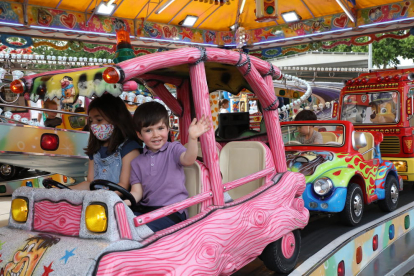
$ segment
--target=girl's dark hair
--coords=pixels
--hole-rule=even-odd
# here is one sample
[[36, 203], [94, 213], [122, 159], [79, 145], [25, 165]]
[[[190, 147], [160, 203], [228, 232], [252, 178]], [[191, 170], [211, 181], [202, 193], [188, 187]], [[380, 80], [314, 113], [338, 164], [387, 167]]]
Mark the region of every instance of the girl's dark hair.
[[229, 100], [227, 99], [221, 99], [219, 102], [219, 108], [221, 108], [224, 104], [229, 103]]
[[317, 120], [317, 116], [316, 115], [313, 111], [309, 110], [302, 110], [296, 115], [294, 121], [304, 121], [313, 120]]
[[[109, 123], [114, 125], [114, 129], [113, 133], [109, 139], [109, 143], [107, 151], [109, 155], [116, 151], [117, 147], [127, 139], [137, 141], [140, 145], [142, 144], [138, 138], [134, 129], [133, 128], [133, 124], [132, 117], [122, 99], [115, 97], [110, 94], [105, 94], [100, 97], [98, 97], [91, 101], [88, 108], [88, 115], [92, 109], [96, 109], [104, 118]], [[104, 142], [97, 139], [90, 129], [88, 145], [84, 150], [87, 155], [93, 155], [101, 148]]]
[[136, 109], [133, 117], [134, 127], [136, 131], [141, 132], [142, 128], [151, 126], [156, 124], [162, 121], [169, 129], [169, 116], [167, 111], [165, 107], [161, 104], [157, 102], [147, 102], [142, 104]]

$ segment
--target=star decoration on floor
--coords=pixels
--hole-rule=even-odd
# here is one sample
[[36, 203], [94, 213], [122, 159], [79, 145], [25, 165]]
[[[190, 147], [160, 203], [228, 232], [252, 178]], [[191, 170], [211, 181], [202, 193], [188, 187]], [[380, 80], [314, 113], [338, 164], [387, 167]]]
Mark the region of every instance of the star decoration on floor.
[[44, 271], [42, 275], [43, 276], [49, 276], [49, 272], [50, 273], [54, 271], [51, 267], [53, 263], [52, 261], [49, 265], [50, 266], [45, 267], [47, 266], [44, 266]]
[[65, 260], [65, 265], [70, 257], [76, 255], [72, 252], [77, 248], [75, 248], [70, 251], [64, 250], [66, 251], [65, 254], [60, 260]]

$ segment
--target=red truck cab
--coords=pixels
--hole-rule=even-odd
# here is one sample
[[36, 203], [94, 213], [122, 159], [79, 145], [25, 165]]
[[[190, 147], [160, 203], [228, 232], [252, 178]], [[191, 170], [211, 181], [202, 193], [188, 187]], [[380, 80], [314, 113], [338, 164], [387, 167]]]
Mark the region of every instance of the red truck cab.
[[413, 107], [414, 85], [414, 68], [409, 69], [387, 70], [380, 70], [362, 74], [357, 78], [347, 81], [345, 86], [340, 93], [339, 112], [340, 120], [344, 120], [352, 122], [356, 131], [377, 131], [383, 133], [384, 139], [380, 146], [381, 155], [386, 159], [393, 162], [399, 174], [405, 181], [414, 181], [414, 161], [413, 140], [414, 122]]

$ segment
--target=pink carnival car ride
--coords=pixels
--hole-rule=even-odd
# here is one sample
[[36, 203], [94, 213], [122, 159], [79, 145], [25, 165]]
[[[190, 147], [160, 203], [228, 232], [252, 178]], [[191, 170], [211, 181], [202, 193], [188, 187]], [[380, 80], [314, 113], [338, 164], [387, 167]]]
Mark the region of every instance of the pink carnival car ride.
[[[272, 78], [281, 78], [280, 71], [262, 60], [236, 52], [218, 49], [186, 48], [143, 56], [128, 60], [108, 68], [89, 68], [83, 71], [67, 70], [29, 76], [18, 81], [25, 93], [37, 93], [38, 89], [32, 86], [38, 82], [46, 91], [43, 98], [54, 97], [52, 79], [70, 75], [74, 80], [81, 74], [94, 75], [91, 86], [104, 80], [109, 83], [123, 83], [126, 88], [130, 80], [146, 82], [179, 118], [181, 133], [181, 143], [186, 144], [192, 109], [198, 119], [204, 114], [211, 117], [209, 93], [219, 89], [237, 93], [244, 87], [254, 92], [264, 108], [263, 114], [267, 129], [266, 144], [253, 138], [241, 141], [215, 142], [215, 135], [212, 129], [200, 137], [200, 145], [203, 162], [198, 161], [193, 165], [185, 168], [186, 184], [190, 197], [183, 201], [137, 217], [132, 212], [114, 192], [104, 190], [90, 191], [20, 188], [13, 193], [11, 213], [8, 226], [0, 229], [2, 268], [4, 274], [38, 275], [52, 271], [58, 275], [142, 275], [148, 273], [176, 275], [230, 275], [259, 256], [269, 269], [286, 274], [295, 267], [300, 248], [300, 230], [307, 225], [309, 213], [300, 197], [305, 188], [305, 180], [303, 174], [287, 171], [284, 149], [278, 117], [277, 100], [273, 89]], [[167, 229], [154, 233], [144, 224], [185, 208], [189, 208], [189, 218]], [[93, 190], [96, 184], [105, 185], [114, 190], [120, 190], [119, 186], [107, 182], [98, 181], [90, 185]], [[165, 88], [164, 82], [177, 86], [177, 99]], [[132, 196], [126, 190], [120, 191], [130, 200]], [[224, 200], [227, 191], [234, 200]], [[111, 92], [118, 97], [122, 88]]]

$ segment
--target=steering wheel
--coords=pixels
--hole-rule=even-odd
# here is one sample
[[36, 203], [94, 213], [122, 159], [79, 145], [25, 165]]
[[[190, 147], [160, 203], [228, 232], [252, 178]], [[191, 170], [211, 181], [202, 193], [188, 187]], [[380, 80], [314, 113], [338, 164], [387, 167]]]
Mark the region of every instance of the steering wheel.
[[290, 141], [287, 143], [285, 144], [302, 144], [302, 143], [298, 141], [293, 140], [291, 141]]
[[71, 189], [65, 185], [62, 184], [52, 179], [44, 179], [42, 182], [43, 186], [48, 189], [55, 187], [59, 188], [60, 189]]
[[133, 195], [127, 190], [121, 186], [116, 183], [107, 180], [101, 179], [97, 179], [90, 182], [90, 190], [108, 189], [112, 191], [117, 191], [121, 193], [123, 197], [131, 201], [131, 208], [135, 206], [136, 206], [136, 201]]

